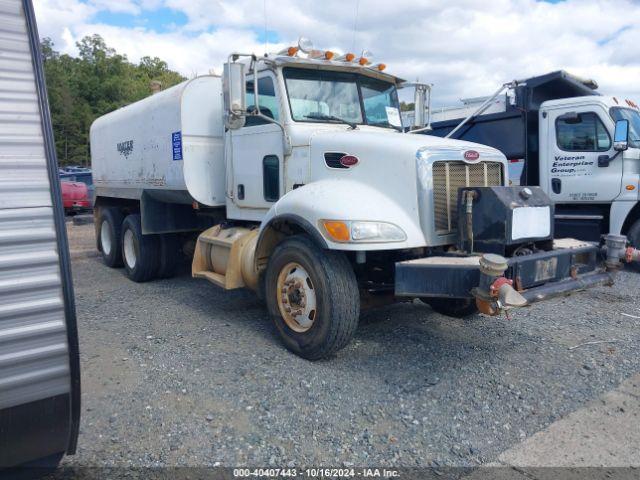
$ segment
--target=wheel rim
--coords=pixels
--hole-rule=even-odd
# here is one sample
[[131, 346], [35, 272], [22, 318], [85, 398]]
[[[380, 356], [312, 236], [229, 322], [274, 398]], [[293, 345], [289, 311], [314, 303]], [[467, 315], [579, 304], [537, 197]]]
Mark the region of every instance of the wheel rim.
[[110, 255], [112, 248], [111, 234], [108, 222], [104, 220], [101, 225], [100, 235], [100, 239], [102, 251], [106, 256]]
[[130, 269], [134, 269], [136, 264], [137, 258], [135, 248], [134, 240], [134, 236], [133, 232], [129, 229], [127, 229], [124, 234], [123, 249], [125, 260], [127, 265]]
[[296, 332], [301, 333], [308, 331], [312, 326], [317, 315], [316, 292], [312, 281], [307, 271], [299, 264], [295, 262], [290, 262], [280, 272], [278, 277], [276, 294], [278, 298], [278, 305], [280, 313], [287, 326]]

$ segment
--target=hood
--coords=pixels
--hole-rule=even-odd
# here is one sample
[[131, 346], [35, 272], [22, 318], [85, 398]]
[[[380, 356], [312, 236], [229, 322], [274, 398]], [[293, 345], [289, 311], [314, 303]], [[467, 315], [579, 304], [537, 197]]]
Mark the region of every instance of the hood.
[[[469, 142], [432, 136], [402, 133], [384, 129], [340, 129], [315, 131], [310, 140], [310, 182], [328, 180], [357, 182], [381, 193], [386, 203], [405, 212], [421, 229], [429, 245], [444, 244], [451, 239], [436, 238], [433, 213], [433, 163], [439, 161], [461, 161], [471, 165], [488, 161], [501, 163], [503, 175], [507, 176], [507, 162], [503, 154], [493, 148]], [[328, 152], [356, 156], [359, 162], [351, 168], [333, 168], [325, 163], [325, 156]], [[370, 208], [374, 214], [379, 205], [371, 203]], [[471, 159], [465, 153], [470, 151], [476, 152]]]
[[408, 155], [414, 159], [419, 149], [425, 149], [459, 151], [475, 150], [482, 154], [479, 160], [490, 156], [493, 161], [497, 157], [504, 157], [499, 151], [491, 147], [471, 142], [428, 135], [404, 133], [385, 128], [361, 126], [354, 130], [341, 126], [336, 128], [318, 129], [311, 134], [309, 142], [313, 152], [316, 147], [329, 147], [339, 145], [346, 149], [348, 145], [355, 149], [370, 152], [372, 156], [382, 153], [386, 150], [397, 154]]
[[[494, 148], [470, 142], [425, 135], [402, 133], [388, 129], [372, 128], [352, 130], [346, 127], [337, 129], [315, 131], [310, 138], [310, 176], [312, 181], [328, 178], [347, 178], [365, 183], [370, 186], [379, 186], [384, 192], [392, 189], [407, 190], [417, 187], [417, 161], [457, 160], [466, 161], [464, 155], [469, 149], [479, 153], [479, 157], [474, 163], [480, 162], [484, 160], [506, 162], [504, 155]], [[355, 156], [360, 160], [356, 166], [348, 169], [329, 168], [325, 162], [325, 153], [342, 153]]]
[[64, 197], [70, 199], [82, 199], [88, 196], [88, 189], [87, 185], [81, 182], [63, 181], [60, 182], [61, 188], [61, 192]]

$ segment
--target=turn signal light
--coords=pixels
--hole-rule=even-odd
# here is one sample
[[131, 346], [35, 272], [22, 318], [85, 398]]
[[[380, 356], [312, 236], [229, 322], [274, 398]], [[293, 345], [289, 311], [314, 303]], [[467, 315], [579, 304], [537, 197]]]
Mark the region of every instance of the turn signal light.
[[328, 220], [324, 220], [323, 225], [327, 233], [334, 241], [339, 242], [348, 242], [350, 239], [350, 233], [349, 228], [346, 222], [340, 221]]
[[626, 190], [631, 191], [635, 190], [636, 187], [633, 185], [626, 185]]

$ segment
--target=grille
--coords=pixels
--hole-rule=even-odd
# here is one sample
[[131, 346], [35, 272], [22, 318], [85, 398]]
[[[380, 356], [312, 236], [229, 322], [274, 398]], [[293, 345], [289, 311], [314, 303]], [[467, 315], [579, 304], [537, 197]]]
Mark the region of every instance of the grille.
[[441, 161], [433, 163], [433, 186], [434, 214], [436, 233], [443, 235], [451, 233], [457, 229], [457, 196], [459, 188], [473, 186], [499, 186], [503, 184], [502, 171], [502, 165], [498, 162], [486, 162], [471, 164], [459, 161]]

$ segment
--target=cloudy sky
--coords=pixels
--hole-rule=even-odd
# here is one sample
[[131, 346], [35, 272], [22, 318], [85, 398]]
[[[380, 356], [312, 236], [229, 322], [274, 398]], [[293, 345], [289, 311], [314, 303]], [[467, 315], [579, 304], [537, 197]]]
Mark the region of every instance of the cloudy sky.
[[223, 62], [231, 51], [263, 53], [267, 44], [270, 52], [294, 44], [300, 35], [308, 36], [317, 48], [360, 53], [362, 49], [370, 50], [378, 62], [387, 63], [389, 72], [410, 80], [417, 79], [434, 84], [434, 104], [441, 105], [455, 103], [457, 99], [490, 94], [504, 81], [565, 69], [574, 74], [597, 79], [601, 92], [640, 100], [640, 1], [636, 0], [392, 0], [34, 0], [40, 35], [51, 37], [59, 51], [76, 54], [75, 42], [86, 35], [97, 33], [104, 37], [108, 45], [135, 61], [145, 55], [162, 57], [172, 67], [188, 77], [214, 69], [219, 73]]

